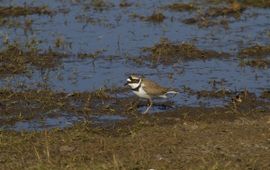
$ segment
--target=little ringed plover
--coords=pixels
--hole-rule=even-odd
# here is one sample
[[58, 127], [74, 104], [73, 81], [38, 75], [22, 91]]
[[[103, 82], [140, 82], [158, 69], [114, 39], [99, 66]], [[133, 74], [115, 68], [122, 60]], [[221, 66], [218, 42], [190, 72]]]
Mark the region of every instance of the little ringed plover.
[[156, 97], [167, 98], [166, 94], [177, 94], [178, 92], [171, 90], [168, 89], [170, 88], [163, 87], [153, 81], [143, 78], [133, 75], [132, 75], [127, 78], [127, 82], [124, 84], [130, 86], [132, 91], [138, 96], [142, 98], [145, 98], [149, 100], [149, 105], [145, 111], [144, 110], [143, 114], [146, 114], [152, 106], [153, 102], [152, 101], [152, 97]]

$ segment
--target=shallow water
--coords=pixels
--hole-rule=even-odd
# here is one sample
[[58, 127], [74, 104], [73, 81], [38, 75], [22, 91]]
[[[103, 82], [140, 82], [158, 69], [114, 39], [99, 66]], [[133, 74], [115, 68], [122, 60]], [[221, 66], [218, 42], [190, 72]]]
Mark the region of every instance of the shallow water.
[[4, 130], [25, 131], [36, 131], [49, 130], [53, 128], [58, 128], [60, 129], [69, 127], [76, 123], [84, 121], [90, 121], [95, 124], [103, 124], [112, 123], [124, 120], [128, 119], [127, 118], [127, 117], [116, 115], [105, 115], [91, 116], [87, 119], [83, 118], [82, 116], [78, 116], [67, 114], [62, 114], [61, 116], [53, 117], [46, 117], [43, 119], [38, 119], [28, 120], [18, 121], [14, 124], [12, 125], [3, 125], [1, 128]]
[[127, 118], [127, 117], [116, 115], [100, 115], [98, 116], [91, 116], [91, 120], [95, 123], [108, 123], [115, 122], [123, 120], [126, 120]]
[[71, 116], [65, 115], [60, 117], [54, 118], [46, 118], [43, 120], [37, 120], [23, 121], [19, 121], [12, 125], [4, 127], [4, 129], [10, 130], [21, 131], [35, 131], [48, 130], [54, 128], [64, 128], [72, 126], [75, 123], [79, 121], [79, 118], [75, 116]]
[[[2, 87], [11, 87], [15, 89], [23, 88], [38, 88], [45, 86], [57, 90], [63, 90], [68, 92], [83, 91], [92, 91], [102, 88], [122, 87], [128, 75], [132, 73], [142, 74], [149, 78], [158, 82], [162, 85], [176, 88], [181, 92], [185, 86], [195, 90], [214, 90], [227, 89], [231, 91], [240, 91], [245, 89], [258, 95], [269, 86], [270, 76], [269, 69], [262, 69], [247, 67], [240, 67], [240, 61], [236, 53], [242, 48], [257, 44], [265, 45], [270, 43], [269, 29], [270, 21], [270, 9], [249, 8], [237, 19], [230, 17], [223, 17], [229, 20], [229, 28], [225, 29], [221, 26], [216, 26], [205, 28], [200, 28], [196, 25], [186, 25], [180, 21], [197, 15], [196, 11], [186, 12], [172, 12], [158, 7], [175, 1], [171, 0], [166, 2], [148, 1], [137, 1], [127, 8], [120, 8], [118, 5], [120, 1], [111, 1], [115, 5], [101, 11], [93, 9], [87, 2], [59, 1], [22, 1], [18, 0], [10, 1], [3, 0], [0, 4], [4, 6], [17, 5], [31, 6], [46, 5], [51, 9], [57, 11], [54, 16], [35, 15], [13, 18], [23, 23], [27, 19], [33, 19], [31, 30], [25, 30], [21, 27], [13, 28], [1, 27], [1, 35], [8, 38], [10, 42], [15, 40], [22, 43], [34, 39], [41, 41], [38, 47], [45, 51], [51, 48], [68, 54], [69, 58], [65, 59], [62, 65], [56, 69], [36, 70], [27, 75], [9, 76], [0, 80]], [[160, 65], [155, 68], [136, 64], [127, 58], [141, 55], [141, 48], [158, 43], [161, 38], [167, 38], [174, 42], [187, 42], [195, 44], [199, 48], [231, 53], [231, 57], [227, 59], [220, 59], [185, 61], [181, 61], [173, 66], [166, 66]], [[184, 93], [169, 99], [176, 107], [187, 106], [205, 106], [212, 107], [225, 105], [230, 99], [220, 99], [200, 98]], [[27, 122], [17, 122], [12, 128], [16, 130], [33, 129], [39, 129], [47, 126], [52, 127], [63, 127], [78, 121], [75, 115], [61, 117], [56, 120], [49, 120], [45, 118], [44, 122], [50, 122], [43, 126], [35, 120]], [[155, 24], [130, 17], [133, 13], [146, 16], [151, 15], [154, 10], [161, 10], [167, 18], [161, 24]], [[96, 60], [90, 59], [79, 59], [75, 56], [79, 53], [93, 53], [99, 50], [105, 50]], [[55, 47], [56, 38], [64, 39], [64, 45], [59, 48]], [[88, 23], [78, 18], [92, 17], [97, 23]], [[214, 87], [209, 83], [214, 80], [224, 82]], [[154, 106], [153, 112], [164, 111], [158, 107]], [[128, 96], [134, 95], [131, 92], [123, 95]], [[203, 4], [200, 8], [207, 8]]]

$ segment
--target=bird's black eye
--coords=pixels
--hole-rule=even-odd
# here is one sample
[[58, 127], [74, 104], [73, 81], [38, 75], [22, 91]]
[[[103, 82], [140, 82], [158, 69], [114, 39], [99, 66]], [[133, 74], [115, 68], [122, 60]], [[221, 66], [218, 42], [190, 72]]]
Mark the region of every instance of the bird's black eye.
[[130, 76], [129, 75], [129, 79], [132, 80], [132, 77]]
[[133, 79], [132, 82], [135, 83], [139, 83], [140, 81], [140, 79]]

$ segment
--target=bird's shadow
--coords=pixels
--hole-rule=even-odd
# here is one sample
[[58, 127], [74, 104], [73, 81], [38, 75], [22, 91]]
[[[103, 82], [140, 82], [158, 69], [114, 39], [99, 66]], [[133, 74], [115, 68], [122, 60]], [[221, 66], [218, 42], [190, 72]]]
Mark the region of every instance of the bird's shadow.
[[[175, 103], [170, 101], [165, 101], [167, 102], [154, 102], [149, 112], [153, 113], [154, 112], [162, 112], [174, 109], [175, 107]], [[149, 105], [150, 104], [146, 101], [140, 101], [137, 105], [138, 111], [139, 109], [142, 113]]]

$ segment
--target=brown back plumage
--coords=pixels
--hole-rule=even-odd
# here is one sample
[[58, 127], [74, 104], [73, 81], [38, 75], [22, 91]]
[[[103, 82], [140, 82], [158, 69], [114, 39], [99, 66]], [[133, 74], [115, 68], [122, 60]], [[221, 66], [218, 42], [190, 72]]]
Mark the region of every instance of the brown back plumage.
[[151, 96], [157, 96], [165, 94], [168, 90], [168, 88], [163, 87], [154, 82], [150, 80], [146, 79], [143, 78], [142, 81], [142, 86], [146, 93]]

